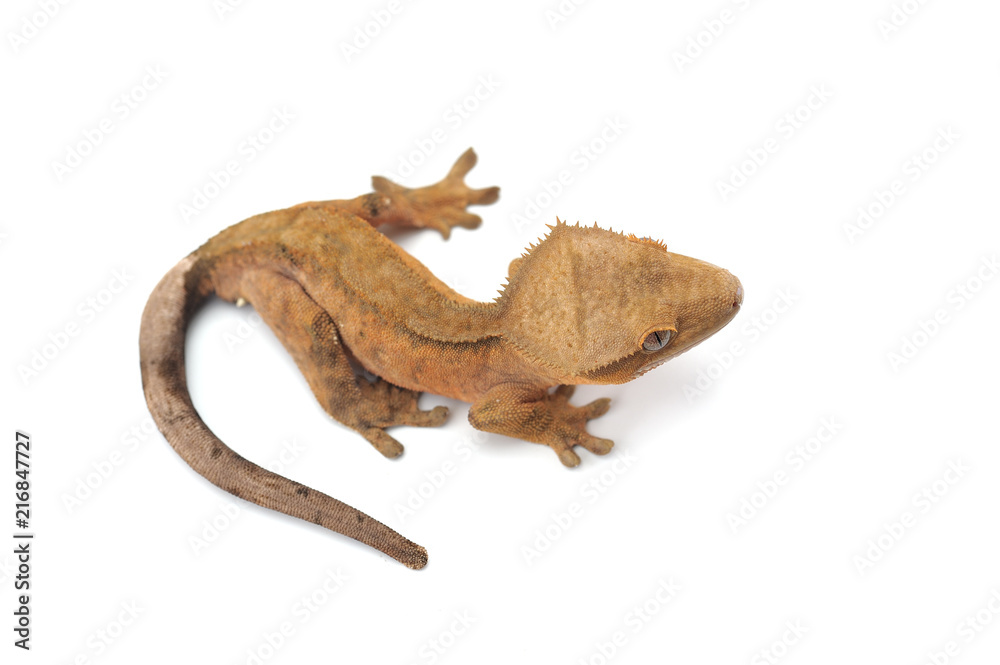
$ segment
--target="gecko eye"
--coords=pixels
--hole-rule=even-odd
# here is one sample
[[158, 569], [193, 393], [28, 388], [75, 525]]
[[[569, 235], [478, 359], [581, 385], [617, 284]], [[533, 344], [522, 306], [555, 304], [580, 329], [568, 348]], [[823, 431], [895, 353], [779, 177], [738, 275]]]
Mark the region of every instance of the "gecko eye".
[[672, 335], [672, 330], [661, 330], [649, 333], [645, 338], [642, 345], [644, 350], [650, 352], [658, 351], [667, 345]]

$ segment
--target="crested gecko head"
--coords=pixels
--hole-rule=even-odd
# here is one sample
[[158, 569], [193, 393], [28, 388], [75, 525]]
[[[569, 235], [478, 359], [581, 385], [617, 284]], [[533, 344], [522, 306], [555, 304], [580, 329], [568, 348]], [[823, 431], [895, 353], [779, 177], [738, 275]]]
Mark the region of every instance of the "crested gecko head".
[[571, 226], [558, 221], [549, 234], [523, 256], [512, 262], [507, 286], [498, 300], [504, 336], [535, 361], [548, 368], [564, 383], [625, 383], [690, 348], [724, 327], [738, 313], [744, 293], [739, 280], [727, 271], [709, 263], [668, 251], [663, 243], [593, 227]]

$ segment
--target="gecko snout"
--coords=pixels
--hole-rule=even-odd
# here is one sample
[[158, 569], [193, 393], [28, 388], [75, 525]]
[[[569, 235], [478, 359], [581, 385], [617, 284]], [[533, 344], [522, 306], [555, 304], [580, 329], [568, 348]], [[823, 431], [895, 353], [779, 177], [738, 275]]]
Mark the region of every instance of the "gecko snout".
[[744, 291], [742, 285], [737, 278], [733, 277], [733, 278], [736, 283], [736, 287], [734, 297], [733, 307], [736, 308], [740, 307], [742, 304], [744, 295]]

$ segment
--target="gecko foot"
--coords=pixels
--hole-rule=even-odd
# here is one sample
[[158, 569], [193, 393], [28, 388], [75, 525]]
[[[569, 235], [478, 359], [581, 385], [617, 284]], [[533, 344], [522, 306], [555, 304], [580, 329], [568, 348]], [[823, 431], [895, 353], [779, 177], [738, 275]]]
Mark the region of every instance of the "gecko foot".
[[375, 191], [389, 197], [398, 211], [415, 227], [436, 229], [447, 239], [450, 235], [451, 229], [457, 226], [470, 229], [478, 227], [482, 221], [479, 216], [466, 211], [466, 206], [491, 204], [499, 198], [499, 187], [475, 189], [466, 186], [464, 176], [475, 166], [478, 157], [471, 148], [461, 155], [444, 179], [434, 185], [413, 189], [409, 189], [380, 176], [373, 176], [372, 184]]
[[601, 398], [579, 408], [568, 403], [575, 390], [575, 385], [561, 385], [549, 397], [549, 405], [554, 419], [548, 444], [557, 454], [561, 462], [568, 467], [574, 467], [580, 465], [580, 458], [573, 449], [578, 444], [596, 455], [607, 455], [612, 449], [615, 443], [608, 439], [596, 437], [586, 432], [586, 422], [605, 414], [610, 406], [610, 398]]
[[475, 428], [547, 445], [555, 451], [563, 464], [569, 467], [577, 466], [581, 460], [572, 448], [579, 445], [595, 454], [602, 455], [609, 453], [614, 445], [611, 440], [595, 437], [586, 431], [587, 422], [606, 413], [611, 399], [601, 398], [579, 408], [568, 403], [576, 387], [569, 385], [560, 385], [551, 393], [536, 386], [508, 383], [495, 386], [486, 392], [470, 407], [469, 421]]
[[446, 421], [449, 411], [447, 407], [439, 405], [428, 411], [419, 409], [418, 402], [420, 393], [393, 385], [377, 377], [373, 383], [359, 378], [358, 385], [364, 399], [358, 415], [359, 424], [354, 427], [360, 433], [382, 454], [388, 458], [397, 457], [403, 453], [403, 446], [383, 430], [387, 427], [401, 425], [424, 427], [434, 427], [442, 425]]

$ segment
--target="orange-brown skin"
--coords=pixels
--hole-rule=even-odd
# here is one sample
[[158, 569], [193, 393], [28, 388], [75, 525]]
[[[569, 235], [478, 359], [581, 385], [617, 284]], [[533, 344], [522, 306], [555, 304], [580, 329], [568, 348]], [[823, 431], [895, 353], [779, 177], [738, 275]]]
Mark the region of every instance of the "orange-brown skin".
[[[568, 403], [575, 384], [613, 384], [626, 382], [699, 343], [733, 319], [742, 301], [742, 288], [735, 276], [710, 264], [667, 251], [661, 243], [591, 227], [570, 226], [558, 221], [547, 237], [511, 264], [507, 285], [495, 302], [479, 303], [454, 292], [377, 229], [381, 225], [438, 229], [447, 239], [452, 227], [475, 228], [482, 221], [465, 207], [495, 202], [498, 188], [470, 189], [463, 180], [477, 159], [471, 149], [462, 155], [444, 180], [430, 187], [407, 189], [382, 178], [373, 178], [374, 192], [354, 199], [308, 203], [252, 217], [221, 232], [173, 268], [153, 291], [143, 315], [140, 338], [141, 367], [146, 398], [157, 425], [181, 456], [214, 484], [242, 498], [314, 522], [378, 548], [414, 569], [426, 565], [426, 551], [372, 518], [328, 496], [259, 467], [228, 448], [201, 422], [187, 391], [184, 367], [184, 336], [187, 323], [200, 304], [213, 293], [227, 301], [251, 303], [294, 358], [320, 403], [333, 418], [358, 432], [386, 457], [398, 457], [404, 448], [384, 430], [395, 425], [434, 426], [444, 423], [447, 408], [418, 409], [419, 392], [430, 392], [472, 402], [468, 420], [476, 428], [551, 446], [565, 466], [580, 464], [575, 445], [597, 454], [608, 454], [614, 443], [586, 433], [586, 422], [608, 411], [608, 398], [578, 408]], [[355, 375], [350, 358], [378, 377], [374, 383]]]

